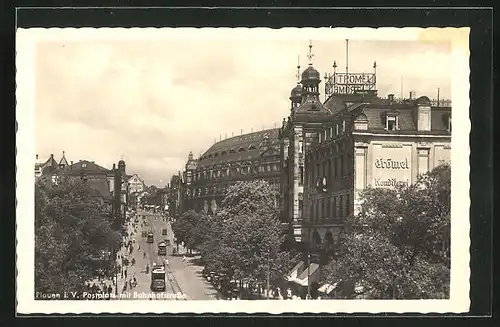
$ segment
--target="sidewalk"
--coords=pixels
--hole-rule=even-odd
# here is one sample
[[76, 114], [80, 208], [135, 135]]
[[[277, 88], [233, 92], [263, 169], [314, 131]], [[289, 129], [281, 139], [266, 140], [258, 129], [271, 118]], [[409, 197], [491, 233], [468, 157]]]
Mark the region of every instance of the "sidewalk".
[[[118, 294], [122, 294], [124, 283], [130, 280], [134, 277], [136, 277], [137, 283], [137, 287], [132, 289], [128, 286], [126, 292], [144, 292], [148, 291], [149, 281], [148, 275], [145, 274], [145, 267], [148, 262], [148, 258], [144, 259], [142, 256], [143, 251], [138, 249], [139, 242], [138, 237], [140, 237], [140, 231], [135, 234], [133, 233], [134, 229], [131, 223], [130, 225], [129, 223], [127, 231], [129, 235], [128, 239], [136, 239], [136, 243], [133, 245], [134, 249], [131, 255], [126, 247], [122, 247], [118, 254], [122, 258], [124, 257], [128, 258], [129, 262], [128, 266], [123, 266], [122, 259], [118, 260], [117, 257], [117, 262], [121, 267], [121, 271], [127, 270], [127, 277], [119, 273], [117, 277]], [[130, 265], [133, 258], [137, 261], [134, 265]]]

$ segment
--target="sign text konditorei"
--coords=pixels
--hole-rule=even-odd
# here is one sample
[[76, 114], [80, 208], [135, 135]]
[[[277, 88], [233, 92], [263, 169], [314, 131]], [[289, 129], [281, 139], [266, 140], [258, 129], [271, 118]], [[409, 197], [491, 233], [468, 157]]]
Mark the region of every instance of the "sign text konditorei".
[[[408, 186], [410, 182], [407, 174], [410, 173], [410, 165], [407, 157], [401, 160], [397, 160], [390, 158], [376, 158], [374, 162], [374, 167], [378, 170], [382, 172], [374, 177], [374, 187], [385, 187]], [[382, 171], [387, 171], [386, 173]]]

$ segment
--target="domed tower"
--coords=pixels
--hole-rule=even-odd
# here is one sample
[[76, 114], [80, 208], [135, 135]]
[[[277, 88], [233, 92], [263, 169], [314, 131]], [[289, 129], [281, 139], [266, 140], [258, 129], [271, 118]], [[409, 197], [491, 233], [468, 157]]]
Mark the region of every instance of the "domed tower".
[[296, 76], [297, 80], [297, 84], [291, 91], [290, 99], [291, 103], [291, 109], [292, 113], [298, 107], [299, 107], [302, 101], [302, 86], [300, 83], [300, 58], [298, 58], [297, 72]]
[[[302, 86], [302, 103], [309, 101], [315, 101], [320, 102], [319, 95], [319, 85], [321, 81], [320, 74], [313, 66], [312, 61], [313, 54], [310, 52], [309, 57], [310, 61], [308, 67], [302, 74], [302, 78], [301, 82]], [[312, 48], [312, 44], [308, 47]]]

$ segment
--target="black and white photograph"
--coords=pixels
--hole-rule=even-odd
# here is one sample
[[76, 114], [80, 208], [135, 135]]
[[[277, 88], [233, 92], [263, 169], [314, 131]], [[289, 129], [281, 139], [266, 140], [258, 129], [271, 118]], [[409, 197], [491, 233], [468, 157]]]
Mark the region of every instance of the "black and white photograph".
[[16, 116], [19, 126], [17, 144], [17, 293], [19, 313], [74, 313], [307, 312], [466, 312], [469, 307], [469, 28], [280, 28], [55, 29], [18, 29], [17, 34]]

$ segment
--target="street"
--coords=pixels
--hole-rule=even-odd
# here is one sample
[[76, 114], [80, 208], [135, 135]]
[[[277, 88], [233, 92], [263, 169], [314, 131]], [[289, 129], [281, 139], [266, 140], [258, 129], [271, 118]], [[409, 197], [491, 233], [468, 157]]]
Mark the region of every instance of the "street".
[[[123, 247], [119, 255], [129, 259], [129, 264], [126, 268], [127, 276], [118, 275], [118, 296], [119, 300], [136, 299], [167, 300], [206, 300], [215, 299], [216, 290], [199, 275], [197, 267], [190, 264], [189, 260], [183, 261], [182, 256], [184, 249], [179, 249], [181, 254], [173, 257], [174, 237], [171, 225], [159, 214], [155, 214], [145, 211], [138, 211], [137, 216], [136, 230], [134, 234], [133, 217], [128, 226], [129, 240], [134, 240], [132, 254]], [[165, 284], [167, 289], [163, 292], [151, 292], [150, 287], [151, 270], [154, 264], [163, 264], [167, 259]], [[158, 242], [169, 239], [171, 244], [167, 248], [167, 256], [158, 256]], [[147, 243], [147, 237], [142, 237], [142, 231], [154, 233], [154, 243]], [[124, 283], [136, 277], [137, 285], [131, 289], [129, 284], [124, 291]], [[162, 235], [162, 230], [167, 228], [167, 235]], [[149, 273], [146, 273], [146, 265], [149, 265]], [[131, 264], [132, 259], [135, 259], [135, 265]], [[119, 264], [123, 267], [120, 259]]]

